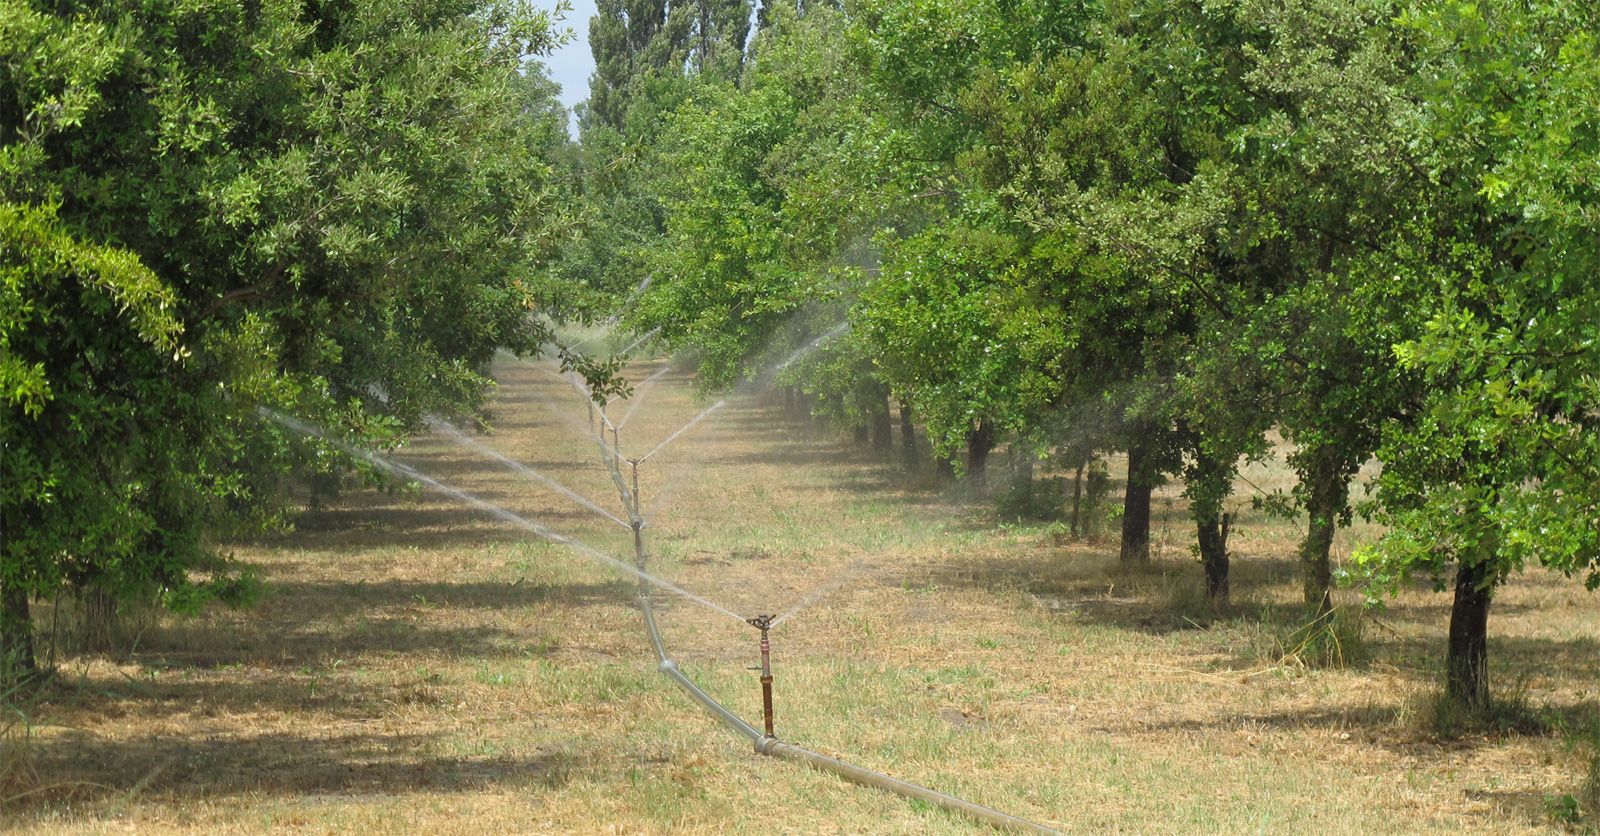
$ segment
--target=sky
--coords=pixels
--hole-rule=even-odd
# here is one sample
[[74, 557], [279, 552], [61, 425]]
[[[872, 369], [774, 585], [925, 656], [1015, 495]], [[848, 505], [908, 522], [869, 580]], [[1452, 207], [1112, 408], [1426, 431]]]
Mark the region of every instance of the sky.
[[[594, 69], [594, 61], [589, 47], [587, 30], [590, 18], [596, 13], [595, 0], [571, 0], [572, 10], [558, 26], [572, 30], [574, 37], [545, 60], [551, 76], [562, 88], [560, 100], [569, 110], [588, 95], [588, 80]], [[576, 120], [574, 116], [569, 123], [569, 132], [576, 136]], [[549, 8], [554, 5], [554, 0], [539, 0], [539, 5]]]

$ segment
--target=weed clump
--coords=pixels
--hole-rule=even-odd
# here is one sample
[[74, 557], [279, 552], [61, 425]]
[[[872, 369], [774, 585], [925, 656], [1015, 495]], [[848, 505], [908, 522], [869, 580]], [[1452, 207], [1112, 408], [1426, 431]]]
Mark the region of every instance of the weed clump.
[[[1560, 719], [1547, 707], [1535, 705], [1527, 696], [1524, 687], [1520, 684], [1509, 692], [1494, 696], [1483, 706], [1471, 706], [1451, 697], [1443, 691], [1430, 691], [1415, 697], [1408, 715], [1411, 719], [1410, 724], [1416, 731], [1443, 739], [1454, 739], [1474, 735], [1506, 736], [1510, 735], [1539, 736], [1551, 734], [1560, 728]], [[1591, 783], [1595, 777], [1595, 770], [1591, 768]]]
[[1586, 777], [1578, 796], [1579, 805], [1584, 814], [1591, 817], [1600, 815], [1600, 751], [1596, 751], [1591, 757]]
[[34, 730], [39, 689], [37, 680], [33, 678], [10, 677], [16, 683], [0, 693], [0, 807], [4, 807], [8, 799], [14, 799], [28, 794], [37, 788], [39, 776], [34, 763]]
[[1345, 669], [1365, 663], [1369, 656], [1362, 613], [1358, 610], [1353, 616], [1346, 608], [1335, 608], [1292, 630], [1279, 641], [1278, 663], [1296, 667], [1322, 669]]

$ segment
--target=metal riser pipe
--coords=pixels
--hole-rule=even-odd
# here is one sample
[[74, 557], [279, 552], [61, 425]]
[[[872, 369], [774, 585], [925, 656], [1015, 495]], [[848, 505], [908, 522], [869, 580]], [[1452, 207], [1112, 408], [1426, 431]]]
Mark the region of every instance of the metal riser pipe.
[[658, 659], [658, 669], [675, 682], [694, 700], [725, 725], [753, 742], [756, 753], [776, 758], [803, 763], [819, 770], [837, 775], [854, 783], [883, 790], [926, 802], [1000, 828], [1028, 833], [1057, 834], [1057, 830], [943, 793], [898, 779], [767, 736], [704, 692], [678, 668], [676, 663], [667, 656], [657, 625], [650, 597], [647, 593], [641, 596], [641, 605], [647, 630]]
[[[920, 800], [999, 828], [1027, 833], [1053, 834], [1057, 831], [1036, 823], [787, 743], [757, 729], [707, 694], [685, 675], [668, 655], [654, 613], [651, 588], [640, 576], [639, 599], [644, 622], [661, 672], [680, 686], [687, 695], [725, 725], [751, 741], [757, 754], [803, 763], [818, 770], [835, 774], [854, 783], [895, 793], [904, 797]], [[638, 462], [633, 462], [632, 493], [626, 491], [621, 473], [613, 461], [608, 463], [625, 504], [632, 510], [636, 564], [642, 573], [648, 559], [643, 544], [638, 485]], [[767, 704], [766, 715], [770, 719], [770, 666], [763, 665]]]

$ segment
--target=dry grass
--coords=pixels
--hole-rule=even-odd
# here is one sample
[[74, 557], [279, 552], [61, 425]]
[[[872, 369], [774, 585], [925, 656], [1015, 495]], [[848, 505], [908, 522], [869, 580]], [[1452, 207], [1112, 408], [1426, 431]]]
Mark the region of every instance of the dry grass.
[[[1200, 575], [1175, 485], [1158, 494], [1153, 566], [1125, 572], [1110, 545], [1055, 544], [1047, 526], [997, 525], [984, 508], [944, 502], [863, 455], [751, 401], [737, 401], [650, 461], [643, 474], [652, 551], [662, 574], [741, 613], [777, 612], [856, 563], [853, 578], [774, 632], [779, 733], [790, 740], [1067, 830], [1532, 832], [1550, 827], [1545, 798], [1582, 791], [1592, 752], [1559, 734], [1495, 733], [1443, 741], [1417, 715], [1437, 678], [1448, 599], [1423, 589], [1405, 593], [1363, 635], [1364, 664], [1330, 669], [1285, 660], [1298, 595], [1293, 524], [1264, 519], [1239, 498], [1233, 613], [1214, 618], [1192, 606]], [[4, 823], [26, 831], [344, 829], [395, 832], [581, 831], [967, 832], [967, 822], [748, 751], [654, 673], [627, 580], [433, 495], [360, 493], [303, 518], [294, 533], [236, 547], [272, 585], [258, 608], [157, 624], [130, 656], [71, 656], [30, 743], [30, 763], [47, 789], [13, 801]], [[1533, 574], [1515, 579], [1497, 601], [1491, 624], [1496, 678], [1574, 729], [1595, 716], [1600, 604], [1573, 583]], [[559, 381], [529, 365], [505, 364], [490, 444], [609, 506], [615, 497], [583, 429], [583, 404]], [[628, 552], [628, 532], [440, 439], [404, 451], [405, 462], [619, 555]], [[759, 715], [753, 630], [685, 602], [664, 605], [665, 637], [686, 671], [747, 718]], [[639, 454], [699, 410], [676, 372], [661, 379], [624, 431], [624, 449]], [[1245, 475], [1265, 491], [1288, 484], [1283, 469], [1258, 465]]]

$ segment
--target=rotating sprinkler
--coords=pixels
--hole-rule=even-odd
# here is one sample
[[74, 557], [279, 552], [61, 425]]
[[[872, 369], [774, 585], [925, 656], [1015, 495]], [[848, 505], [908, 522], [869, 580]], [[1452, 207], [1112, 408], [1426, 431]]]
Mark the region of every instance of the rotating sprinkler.
[[769, 633], [773, 617], [772, 615], [757, 615], [746, 620], [760, 631], [761, 678], [764, 726], [765, 738], [775, 738], [774, 727], [772, 690], [773, 679], [770, 663], [770, 648]]
[[[589, 397], [590, 427], [629, 520], [635, 553], [633, 567], [597, 552], [593, 554], [640, 579], [638, 599], [647, 635], [656, 656], [658, 672], [675, 682], [687, 696], [723, 724], [752, 743], [757, 754], [807, 765], [864, 786], [876, 788], [934, 805], [1008, 831], [1035, 833], [1056, 833], [1049, 827], [922, 786], [910, 783], [779, 739], [774, 734], [769, 630], [836, 586], [837, 581], [817, 589], [782, 614], [746, 618], [648, 573], [638, 466], [728, 402], [717, 401], [643, 455], [631, 459], [621, 456], [619, 430]], [[669, 655], [661, 636], [653, 603], [653, 587], [659, 587], [747, 623], [761, 631], [764, 733], [727, 708], [692, 681]], [[780, 371], [846, 328], [843, 324], [808, 344], [775, 369]], [[472, 504], [489, 505], [483, 501], [455, 491], [447, 491]], [[619, 464], [625, 461], [631, 466], [631, 480], [624, 477]], [[605, 429], [612, 429], [609, 446], [606, 442]], [[539, 526], [535, 532], [555, 539]], [[556, 541], [581, 546], [565, 537]], [[406, 475], [427, 479], [409, 470]], [[569, 379], [580, 392], [587, 392]]]

